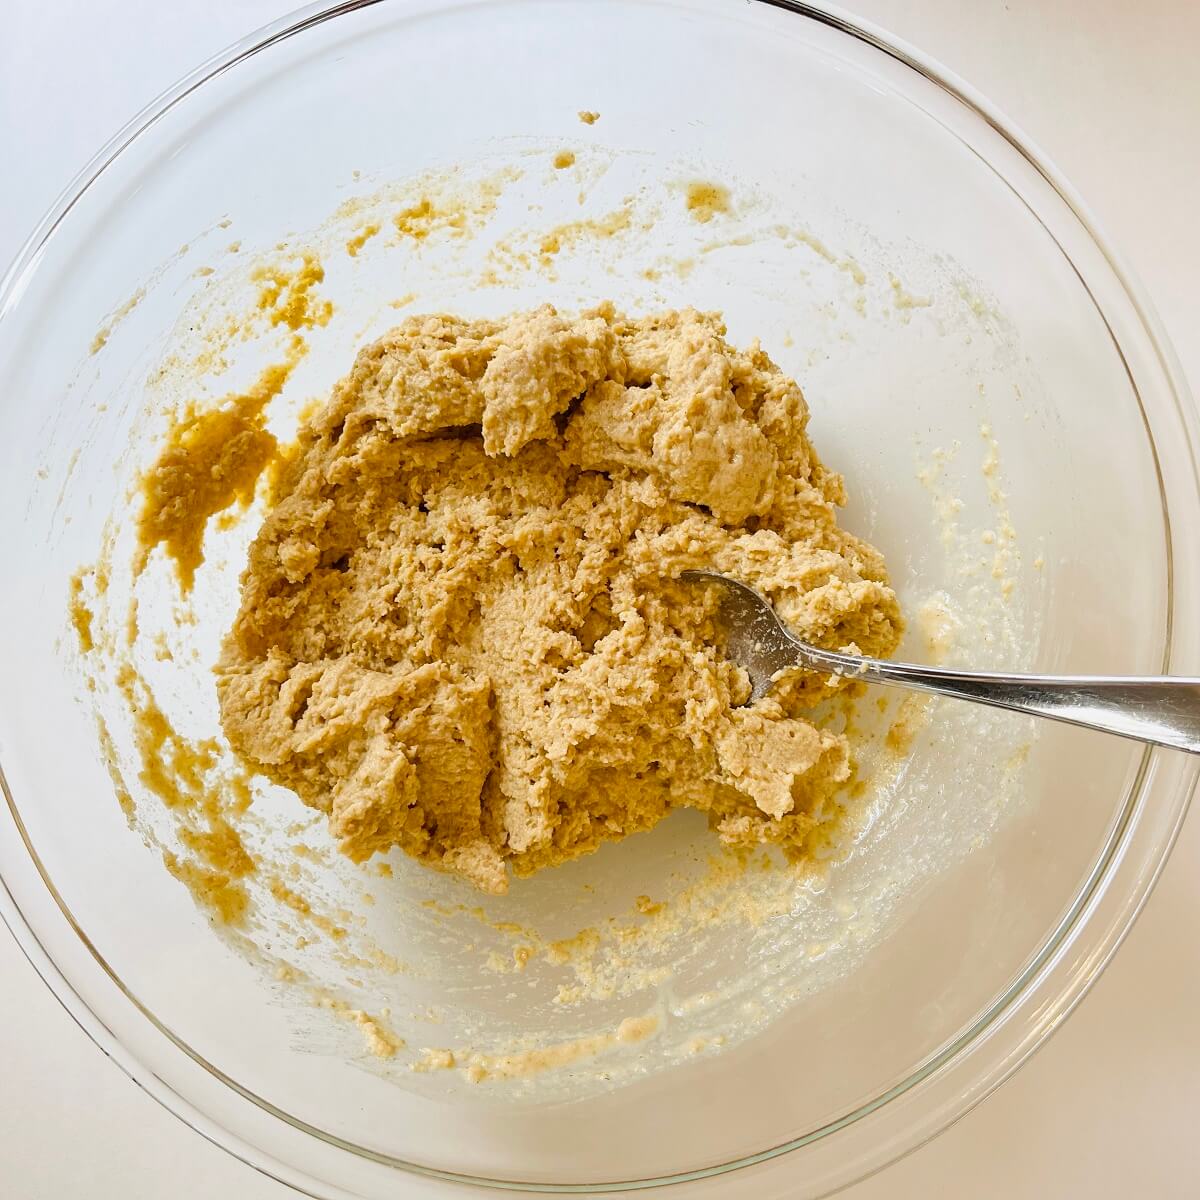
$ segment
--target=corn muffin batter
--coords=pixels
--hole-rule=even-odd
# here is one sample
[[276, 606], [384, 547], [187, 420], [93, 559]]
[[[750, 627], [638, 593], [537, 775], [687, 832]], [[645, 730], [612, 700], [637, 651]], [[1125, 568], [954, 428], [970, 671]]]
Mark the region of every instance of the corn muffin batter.
[[900, 614], [879, 552], [836, 525], [843, 480], [820, 463], [806, 435], [808, 411], [800, 390], [756, 344], [743, 352], [728, 345], [719, 316], [686, 310], [633, 320], [606, 306], [569, 320], [548, 306], [501, 321], [415, 316], [364, 349], [325, 405], [308, 421], [280, 471], [272, 507], [250, 551], [239, 610], [217, 665], [222, 724], [235, 750], [255, 768], [325, 813], [343, 851], [357, 861], [393, 847], [493, 892], [505, 891], [510, 871], [521, 877], [654, 825], [676, 806], [700, 808], [721, 840], [738, 848], [776, 844], [793, 858], [813, 852], [838, 816], [837, 790], [850, 774], [847, 739], [810, 721], [813, 706], [842, 682], [798, 676], [750, 708], [746, 675], [722, 657], [707, 590], [674, 581], [684, 567], [712, 567], [759, 587], [803, 637], [820, 646], [887, 655], [900, 635]]

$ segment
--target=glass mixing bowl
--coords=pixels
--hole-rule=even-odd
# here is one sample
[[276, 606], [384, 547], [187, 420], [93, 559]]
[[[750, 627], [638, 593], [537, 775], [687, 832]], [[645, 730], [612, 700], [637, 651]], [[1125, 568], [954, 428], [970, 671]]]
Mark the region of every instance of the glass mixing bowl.
[[[356, 346], [408, 309], [497, 313], [548, 300], [568, 309], [609, 297], [634, 312], [687, 304], [723, 310], [735, 343], [757, 337], [809, 395], [815, 444], [849, 482], [848, 524], [884, 549], [911, 622], [905, 654], [1051, 671], [1194, 672], [1200, 662], [1200, 562], [1180, 542], [1199, 520], [1194, 416], [1172, 354], [1146, 303], [1068, 188], [997, 112], [918, 53], [819, 6], [725, 0], [361, 1], [309, 8], [248, 38], [180, 82], [102, 149], [31, 237], [0, 289], [0, 621], [3, 914], [35, 966], [78, 1022], [140, 1085], [218, 1145], [315, 1197], [438, 1195], [471, 1184], [551, 1193], [677, 1185], [683, 1196], [815, 1196], [867, 1174], [944, 1128], [1014, 1070], [1078, 1002], [1132, 924], [1169, 852], [1197, 774], [1193, 759], [953, 704], [883, 713], [895, 755], [862, 715], [865, 798], [856, 848], [768, 911], [731, 916], [720, 903], [651, 984], [554, 1006], [561, 962], [481, 970], [479, 954], [512, 950], [504, 921], [599, 927], [683, 863], [703, 863], [709, 836], [685, 817], [488, 901], [479, 922], [466, 887], [400, 861], [389, 881], [371, 875], [373, 936], [412, 955], [414, 973], [354, 973], [330, 952], [305, 967], [327, 1004], [296, 996], [262, 964], [283, 945], [279, 926], [260, 925], [251, 948], [217, 932], [122, 815], [95, 728], [112, 697], [90, 692], [66, 613], [73, 572], [128, 535], [132, 485], [173, 405], [214, 400], [276, 352], [286, 327], [243, 338], [227, 317], [271, 257], [313, 248], [333, 318], [304, 332], [309, 352], [270, 413], [279, 433], [346, 368]], [[657, 1036], [588, 1056], [541, 1082], [495, 1087], [364, 1055], [346, 1015], [368, 1007], [390, 1018], [414, 1050], [448, 1043], [456, 1021], [483, 1045], [504, 1046], [531, 1024], [559, 1043], [654, 1007]], [[213, 725], [210, 665], [254, 519], [216, 532], [185, 621], [161, 564], [151, 564], [139, 616], [174, 651], [180, 720]], [[254, 800], [263, 839], [302, 813], [268, 788]], [[332, 862], [333, 899], [351, 911], [364, 877]]]

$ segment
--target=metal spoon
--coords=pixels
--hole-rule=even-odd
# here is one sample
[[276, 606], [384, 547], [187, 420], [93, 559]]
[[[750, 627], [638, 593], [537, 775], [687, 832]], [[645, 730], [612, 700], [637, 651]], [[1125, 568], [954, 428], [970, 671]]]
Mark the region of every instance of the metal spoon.
[[819, 649], [800, 641], [787, 630], [765, 598], [748, 585], [710, 570], [685, 570], [678, 576], [682, 582], [708, 584], [720, 589], [720, 618], [725, 628], [727, 656], [747, 671], [752, 685], [748, 705], [767, 694], [782, 670], [798, 667], [958, 698], [1044, 717], [1166, 747], [1200, 754], [1200, 678], [1157, 676], [1134, 677], [1015, 675], [987, 672], [968, 672], [874, 659]]

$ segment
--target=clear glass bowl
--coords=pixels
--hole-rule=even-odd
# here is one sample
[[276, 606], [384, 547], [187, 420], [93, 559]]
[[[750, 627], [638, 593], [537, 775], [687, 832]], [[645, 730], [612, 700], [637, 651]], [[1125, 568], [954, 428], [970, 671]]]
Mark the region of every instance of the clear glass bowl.
[[[1195, 672], [1200, 628], [1197, 556], [1176, 551], [1199, 519], [1193, 412], [1171, 352], [1147, 305], [1068, 188], [997, 112], [925, 58], [826, 9], [781, 3], [385, 0], [306, 9], [235, 46], [171, 89], [98, 154], [33, 235], [0, 289], [1, 627], [0, 759], [9, 815], [0, 825], [3, 914], [35, 966], [78, 1022], [141, 1085], [206, 1136], [264, 1171], [321, 1198], [438, 1194], [457, 1183], [553, 1192], [621, 1190], [675, 1182], [684, 1196], [816, 1196], [868, 1174], [947, 1126], [1015, 1069], [1082, 997], [1138, 914], [1170, 849], [1197, 775], [1193, 760], [1055, 726], [1034, 733], [1014, 717], [932, 708], [890, 776], [876, 757], [869, 827], [826, 882], [760, 924], [696, 932], [710, 980], [725, 987], [746, 1028], [718, 1053], [680, 1055], [701, 970], [657, 1001], [667, 1032], [612, 1058], [612, 1072], [581, 1070], [522, 1094], [375, 1072], [215, 931], [124, 823], [105, 768], [65, 613], [71, 573], [92, 559], [162, 421], [161, 367], [239, 271], [224, 256], [321, 243], [334, 315], [280, 402], [280, 420], [329, 387], [361, 340], [410, 307], [498, 312], [549, 299], [569, 307], [608, 297], [636, 311], [683, 304], [724, 310], [735, 342], [755, 336], [807, 389], [817, 447], [847, 478], [853, 501], [845, 520], [885, 550], [913, 625], [906, 652], [925, 655], [939, 640], [937, 603], [956, 612], [959, 660], [1055, 671]], [[489, 917], [553, 906], [582, 923], [650, 887], [672, 855], [703, 853], [706, 834], [674, 818], [653, 834], [516, 889]], [[446, 226], [418, 245], [385, 232], [351, 258], [343, 247], [371, 210], [392, 213], [413, 188], [475, 186], [480, 170], [505, 182], [472, 231]], [[555, 977], [536, 963], [527, 977], [479, 976], [459, 1004], [497, 1037], [533, 1017], [561, 1036], [624, 1011], [601, 1003], [558, 1017], [546, 999]], [[204, 666], [236, 598], [237, 530], [197, 586], [197, 713], [209, 702]], [[496, 239], [584, 221], [597, 233], [618, 209], [635, 219], [542, 260], [496, 259]], [[373, 911], [394, 914], [390, 936], [413, 939], [421, 897], [465, 895], [401, 863]], [[688, 186], [699, 181], [728, 189], [728, 212], [688, 208]], [[398, 1021], [418, 1002], [416, 984], [379, 983]], [[170, 617], [165, 590], [146, 600], [146, 620]]]

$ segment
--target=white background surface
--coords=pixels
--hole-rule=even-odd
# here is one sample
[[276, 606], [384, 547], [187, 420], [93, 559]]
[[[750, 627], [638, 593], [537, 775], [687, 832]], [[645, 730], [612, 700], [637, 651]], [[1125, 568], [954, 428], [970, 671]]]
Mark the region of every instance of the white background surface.
[[[1068, 1024], [1019, 1076], [933, 1144], [845, 1195], [852, 1200], [907, 1200], [936, 1195], [1032, 1200], [1036, 1197], [1191, 1199], [1200, 1189], [1200, 813], [1187, 826], [1156, 894], [1115, 962]], [[1200, 388], [1200, 305], [1195, 287], [1200, 251], [1200, 75], [1194, 59], [1200, 40], [1200, 2], [1184, 0], [854, 0], [857, 11], [932, 54], [1000, 105], [1065, 172], [1148, 287], [1195, 387]], [[0, 1194], [7, 1200], [160, 1200], [282, 1200], [295, 1192], [257, 1174], [206, 1143], [144, 1095], [97, 1051], [43, 987], [5, 930], [0, 928]], [[94, 149], [146, 102], [209, 54], [292, 7], [288, 0], [4, 0], [0, 5], [0, 261], [6, 262], [41, 213]]]

